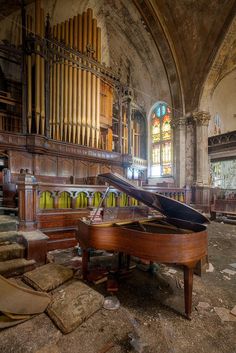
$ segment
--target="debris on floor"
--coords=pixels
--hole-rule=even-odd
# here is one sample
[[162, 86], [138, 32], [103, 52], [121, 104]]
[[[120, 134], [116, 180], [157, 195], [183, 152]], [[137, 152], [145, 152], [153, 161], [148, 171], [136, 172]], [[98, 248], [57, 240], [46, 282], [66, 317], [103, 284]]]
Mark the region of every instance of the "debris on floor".
[[206, 272], [213, 272], [214, 270], [214, 268], [212, 264], [210, 263], [209, 262], [208, 269], [207, 267]]
[[225, 273], [229, 275], [235, 275], [236, 273], [236, 271], [228, 269], [225, 269], [219, 272], [224, 273]]
[[104, 308], [108, 310], [116, 310], [120, 308], [120, 303], [117, 297], [115, 296], [109, 296], [105, 298], [103, 305]]
[[236, 316], [236, 304], [234, 307], [230, 312], [232, 314]]
[[226, 321], [235, 321], [236, 323], [236, 316], [235, 316], [232, 314], [231, 314], [229, 309], [222, 307], [214, 307], [214, 309], [217, 314], [223, 322]]
[[198, 311], [203, 309], [206, 310], [204, 309], [209, 309], [210, 305], [209, 303], [205, 302], [199, 302], [197, 306], [196, 307], [196, 308]]

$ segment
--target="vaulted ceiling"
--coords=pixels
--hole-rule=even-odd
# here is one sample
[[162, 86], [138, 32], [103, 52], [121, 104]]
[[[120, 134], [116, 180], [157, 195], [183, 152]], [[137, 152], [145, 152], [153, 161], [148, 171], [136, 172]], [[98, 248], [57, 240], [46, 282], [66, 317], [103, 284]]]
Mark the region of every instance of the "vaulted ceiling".
[[[135, 0], [131, 2], [120, 0], [105, 0], [99, 10], [105, 17], [108, 24], [107, 28], [111, 30], [110, 39], [116, 41], [118, 30], [124, 34], [130, 42], [145, 59], [150, 72], [155, 68], [155, 59], [158, 55], [150, 49], [150, 41], [144, 33], [141, 35], [141, 31], [145, 30], [152, 37], [162, 59], [170, 87], [172, 104], [179, 116], [199, 108], [199, 103], [203, 86], [218, 51], [225, 37], [229, 27], [236, 15], [236, 0]], [[6, 16], [20, 7], [21, 0], [0, 0], [1, 14]], [[71, 0], [63, 3], [62, 14], [66, 7], [75, 10], [82, 2], [85, 6], [98, 7], [97, 3], [102, 3], [102, 1], [84, 0]], [[131, 4], [135, 5], [141, 15], [139, 20], [136, 16], [132, 17], [132, 8]], [[129, 11], [121, 11], [115, 15], [114, 13], [118, 7], [128, 7]], [[51, 1], [42, 0], [46, 6], [49, 2], [56, 6], [57, 0]], [[113, 44], [115, 56], [117, 45]], [[26, 5], [34, 0], [25, 0]], [[137, 25], [131, 31], [132, 24]], [[140, 18], [144, 27], [139, 24]], [[144, 83], [143, 90], [147, 89]], [[122, 52], [127, 52], [128, 48]]]
[[[146, 24], [151, 32], [158, 47], [161, 48], [163, 44], [160, 42], [164, 39], [158, 36], [157, 28], [161, 27], [167, 40], [180, 82], [184, 99], [186, 113], [194, 110], [198, 108], [201, 90], [213, 61], [230, 25], [236, 14], [236, 0], [134, 0], [135, 3], [143, 17], [145, 18]], [[161, 54], [165, 62], [167, 49]], [[169, 73], [169, 80], [173, 79]], [[167, 59], [171, 62], [171, 57]]]

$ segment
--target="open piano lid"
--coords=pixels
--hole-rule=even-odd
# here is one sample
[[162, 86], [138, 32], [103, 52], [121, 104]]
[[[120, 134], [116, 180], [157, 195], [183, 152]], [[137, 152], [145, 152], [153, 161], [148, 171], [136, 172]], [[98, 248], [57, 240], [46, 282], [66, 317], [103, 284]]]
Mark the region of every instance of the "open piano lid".
[[143, 203], [144, 204], [157, 210], [167, 217], [172, 218], [184, 220], [189, 222], [198, 223], [205, 223], [209, 222], [208, 218], [199, 212], [187, 205], [175, 200], [157, 193], [154, 193], [135, 186], [128, 181], [128, 180], [117, 174], [111, 173], [105, 173], [103, 174], [99, 174], [98, 177], [101, 177], [107, 182], [121, 191]]

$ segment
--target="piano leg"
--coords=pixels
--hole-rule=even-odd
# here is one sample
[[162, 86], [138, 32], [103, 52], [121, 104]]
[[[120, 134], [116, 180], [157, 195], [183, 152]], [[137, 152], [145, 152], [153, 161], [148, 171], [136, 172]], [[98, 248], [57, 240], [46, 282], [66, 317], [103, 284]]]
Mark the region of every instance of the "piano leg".
[[192, 298], [193, 280], [193, 267], [184, 266], [184, 290], [185, 308], [185, 313], [187, 318], [190, 319], [191, 319], [192, 304]]
[[87, 280], [88, 270], [89, 254], [89, 250], [85, 249], [82, 249], [82, 275], [84, 280]]

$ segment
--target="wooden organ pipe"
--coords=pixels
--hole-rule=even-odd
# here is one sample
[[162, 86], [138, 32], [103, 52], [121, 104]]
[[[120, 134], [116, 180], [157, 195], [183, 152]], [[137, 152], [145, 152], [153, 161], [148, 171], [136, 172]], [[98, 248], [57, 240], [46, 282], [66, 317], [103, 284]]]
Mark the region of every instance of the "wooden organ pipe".
[[[68, 141], [71, 142], [72, 124], [72, 95], [73, 81], [72, 83], [73, 75], [73, 71], [72, 62], [69, 62], [69, 79], [68, 86], [69, 84], [68, 95], [69, 96], [68, 103]], [[71, 17], [69, 20], [69, 45], [71, 49], [73, 46], [73, 20]], [[72, 58], [72, 55], [69, 56]]]
[[[64, 138], [65, 142], [67, 140], [68, 122], [69, 122], [68, 117], [68, 71], [68, 60], [65, 60], [64, 80], [64, 133]], [[69, 44], [69, 23], [66, 19], [65, 24], [65, 45], [68, 46]]]
[[[96, 111], [96, 148], [99, 148], [99, 144], [100, 126], [100, 77], [97, 77], [96, 80], [96, 101], [97, 99], [96, 106], [97, 110]], [[99, 27], [97, 27], [97, 60], [100, 64], [101, 60], [101, 28]]]
[[[27, 111], [28, 129], [28, 133], [31, 133], [32, 129], [32, 58], [31, 54], [29, 55], [27, 55], [27, 87], [28, 91], [27, 100]], [[32, 17], [29, 15], [27, 15], [27, 35], [32, 32]]]
[[[64, 112], [65, 114], [64, 105], [64, 98], [65, 100], [64, 93], [64, 87], [65, 69], [65, 63], [64, 59], [62, 59], [62, 63], [60, 66], [60, 79], [61, 77], [60, 86], [60, 137], [61, 141], [63, 138], [64, 124], [63, 126], [64, 118]], [[65, 24], [64, 22], [60, 24], [61, 30], [61, 41], [65, 42]]]
[[[91, 73], [88, 69], [87, 74], [87, 85], [86, 104], [86, 128], [87, 146], [90, 146], [91, 125], [91, 82], [92, 76], [91, 78]], [[89, 8], [87, 11], [87, 54], [89, 55], [91, 54], [92, 46], [92, 20], [93, 14], [92, 9]], [[91, 65], [88, 66], [91, 68]]]
[[[82, 105], [81, 109], [82, 121], [82, 139], [81, 141], [82, 145], [85, 145], [86, 127], [86, 96], [85, 92], [87, 91], [87, 79], [86, 70], [82, 70]], [[84, 11], [82, 16], [83, 28], [83, 34], [82, 32], [83, 38], [83, 42], [82, 46], [83, 54], [86, 54], [87, 52], [87, 13], [85, 12]], [[83, 63], [86, 64], [86, 62]]]
[[[45, 133], [45, 61], [44, 57], [41, 56], [40, 59], [40, 95], [41, 93], [40, 102], [40, 107], [41, 105], [40, 114], [41, 114], [40, 125], [41, 128], [40, 131], [43, 136]], [[45, 32], [44, 13], [44, 11], [41, 7], [40, 12], [40, 37], [43, 38], [44, 38]]]
[[[35, 111], [36, 129], [36, 133], [39, 134], [40, 122], [40, 108], [41, 110], [40, 98], [40, 55], [36, 53], [35, 64]], [[40, 21], [40, 0], [35, 0], [35, 32], [37, 36], [40, 36], [40, 26], [41, 28]], [[37, 44], [36, 48], [39, 52], [40, 46]]]
[[[76, 142], [79, 144], [81, 144], [81, 135], [82, 115], [82, 110], [81, 112], [82, 106], [82, 81], [82, 71], [79, 67], [78, 71], [77, 82], [77, 88], [78, 86], [77, 93], [77, 137]], [[80, 53], [81, 51], [82, 53], [82, 17], [80, 14], [77, 16], [78, 20], [78, 42], [77, 47]], [[79, 63], [81, 63], [81, 59], [79, 59]]]
[[[91, 132], [91, 147], [95, 147], [96, 146], [95, 142], [96, 130], [96, 75], [94, 74], [92, 74], [92, 88], [91, 92], [92, 100], [92, 104], [91, 111], [92, 109], [91, 116], [92, 114], [91, 121], [91, 127], [92, 125]], [[93, 19], [92, 24], [92, 43], [93, 55], [93, 59], [96, 60], [97, 58], [97, 20], [95, 19]]]
[[[77, 70], [78, 72], [76, 65], [74, 65], [73, 70], [73, 107], [72, 112], [73, 116], [72, 135], [72, 142], [75, 143], [76, 143], [76, 132], [77, 112], [77, 77], [78, 75]], [[78, 40], [78, 20], [77, 16], [74, 16], [73, 21], [73, 47], [76, 51], [77, 50]]]

